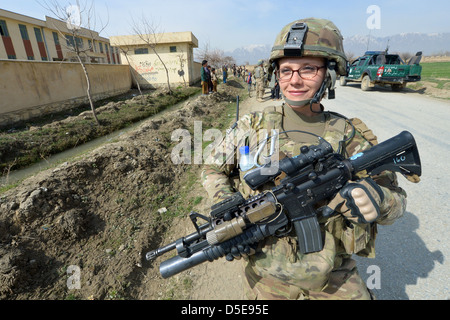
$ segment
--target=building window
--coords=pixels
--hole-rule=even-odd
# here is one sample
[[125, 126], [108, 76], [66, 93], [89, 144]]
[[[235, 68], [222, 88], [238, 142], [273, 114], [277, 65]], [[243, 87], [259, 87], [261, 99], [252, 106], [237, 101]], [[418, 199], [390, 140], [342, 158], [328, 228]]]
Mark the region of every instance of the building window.
[[103, 48], [103, 46], [101, 42], [99, 42], [99, 45], [100, 53], [104, 53]]
[[2, 20], [0, 20], [0, 35], [2, 36], [9, 37], [8, 29], [7, 28], [6, 21]]
[[78, 48], [83, 48], [84, 46], [84, 44], [83, 39], [82, 39], [78, 37], [75, 38], [77, 45]]
[[13, 44], [8, 31], [7, 25], [5, 20], [0, 20], [0, 34], [2, 37], [4, 46], [5, 46], [6, 51], [8, 59], [17, 59]]
[[59, 46], [60, 44], [58, 34], [56, 32], [52, 32], [54, 41], [55, 43], [55, 45]]
[[169, 48], [171, 53], [176, 52], [177, 52], [177, 50], [176, 46], [170, 46]]
[[136, 55], [141, 54], [148, 54], [148, 48], [137, 48], [139, 49], [135, 49], [134, 52]]
[[66, 35], [66, 40], [67, 46], [74, 48], [75, 46], [75, 42], [73, 36], [69, 35]]
[[19, 24], [19, 28], [21, 36], [23, 40], [27, 57], [28, 60], [34, 60], [34, 56], [33, 49], [32, 49], [27, 28], [25, 25]]
[[26, 26], [24, 25], [19, 24], [19, 27], [21, 35], [23, 40], [30, 40], [29, 37]]
[[37, 42], [40, 43], [38, 42], [43, 42], [42, 37], [42, 36], [41, 32], [39, 28], [34, 28], [35, 33]]
[[34, 29], [37, 42], [38, 46], [42, 61], [48, 61], [48, 58], [45, 46], [43, 39], [42, 32], [41, 34], [41, 29], [35, 27]]

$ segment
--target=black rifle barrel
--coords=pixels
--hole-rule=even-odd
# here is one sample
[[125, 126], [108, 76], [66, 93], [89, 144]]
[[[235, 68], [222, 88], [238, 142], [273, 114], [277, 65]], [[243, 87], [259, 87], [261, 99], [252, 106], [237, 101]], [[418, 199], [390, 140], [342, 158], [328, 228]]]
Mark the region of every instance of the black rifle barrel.
[[160, 264], [160, 272], [163, 278], [168, 278], [183, 271], [207, 261], [211, 262], [224, 256], [225, 256], [231, 247], [239, 244], [242, 245], [248, 245], [259, 242], [268, 236], [267, 231], [263, 228], [261, 228], [257, 225], [256, 225], [244, 231], [244, 233], [217, 245], [211, 246], [209, 244], [206, 240], [203, 241], [203, 245], [200, 246], [200, 250], [194, 253], [186, 259], [178, 255], [165, 261]]

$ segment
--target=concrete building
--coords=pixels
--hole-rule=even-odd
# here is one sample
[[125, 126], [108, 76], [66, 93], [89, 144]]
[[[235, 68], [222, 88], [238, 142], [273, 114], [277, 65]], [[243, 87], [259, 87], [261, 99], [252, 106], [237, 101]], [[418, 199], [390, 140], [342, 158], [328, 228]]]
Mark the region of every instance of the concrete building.
[[16, 13], [0, 9], [0, 33], [1, 37], [0, 46], [0, 59], [19, 60], [50, 61], [78, 61], [72, 49], [75, 42], [84, 50], [82, 57], [87, 63], [121, 64], [117, 48], [110, 47], [109, 39], [101, 37], [96, 31], [81, 28], [74, 37], [73, 33], [67, 26], [67, 22], [45, 16], [45, 21]]
[[0, 127], [5, 126], [40, 116], [66, 110], [88, 102], [87, 95], [87, 87], [85, 75], [71, 46], [75, 44], [82, 50], [81, 59], [85, 61], [91, 83], [90, 88], [92, 97], [94, 101], [121, 94], [129, 91], [132, 85], [131, 74], [128, 66], [121, 64], [117, 48], [110, 47], [109, 39], [101, 37], [97, 32], [83, 28], [77, 29], [75, 33], [67, 27], [67, 23], [47, 16], [45, 21], [0, 9]]
[[[193, 49], [198, 47], [198, 39], [190, 32], [174, 32], [172, 33], [166, 33], [138, 36], [140, 35], [118, 36], [114, 36], [110, 37], [110, 42], [112, 46], [119, 48], [122, 63], [130, 65], [135, 72], [135, 75], [141, 86], [145, 88], [152, 88], [167, 85], [167, 73], [164, 64], [168, 70], [169, 81], [171, 85], [191, 85], [200, 81], [200, 74], [201, 64], [194, 61]], [[161, 59], [159, 59], [152, 48], [153, 47]]]
[[[97, 32], [83, 28], [77, 30], [75, 35], [65, 22], [49, 17], [42, 20], [0, 9], [0, 127], [58, 111], [62, 111], [87, 102], [87, 86], [83, 71], [73, 50], [74, 45], [83, 50], [81, 57], [85, 62], [91, 82], [91, 93], [95, 101], [127, 92], [131, 89], [133, 77], [142, 87], [154, 88], [168, 85], [166, 70], [150, 45], [137, 36], [117, 36], [110, 39], [101, 37]], [[171, 86], [191, 85], [200, 81], [201, 64], [194, 61], [193, 49], [198, 47], [198, 39], [190, 32], [177, 32], [151, 35], [152, 40], [155, 35], [157, 40], [154, 47], [167, 69]]]

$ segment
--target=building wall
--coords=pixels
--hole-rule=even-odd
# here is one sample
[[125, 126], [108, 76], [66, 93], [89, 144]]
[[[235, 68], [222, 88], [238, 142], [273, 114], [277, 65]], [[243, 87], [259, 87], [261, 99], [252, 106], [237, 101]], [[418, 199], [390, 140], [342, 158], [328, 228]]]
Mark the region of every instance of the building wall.
[[[0, 60], [1, 75], [0, 80], [0, 126], [10, 124], [51, 113], [72, 108], [88, 101], [86, 92], [87, 87], [84, 73], [79, 63], [59, 62], [61, 63], [49, 62]], [[86, 64], [91, 83], [91, 91], [93, 98], [97, 100], [121, 94], [130, 90], [132, 82], [129, 67], [125, 65]]]
[[162, 33], [157, 43], [155, 49], [161, 60], [159, 59], [150, 46], [143, 41], [136, 35], [130, 36], [115, 36], [110, 39], [113, 46], [118, 48], [121, 52], [121, 59], [122, 63], [130, 64], [140, 85], [145, 88], [153, 88], [167, 85], [167, 74], [164, 65], [166, 66], [168, 73], [169, 81], [171, 86], [185, 85], [191, 85], [200, 81], [200, 71], [193, 59], [193, 49], [198, 46], [198, 41], [191, 32]]
[[192, 70], [193, 68], [193, 76], [195, 80], [196, 78], [196, 82], [200, 82], [201, 78], [201, 68], [202, 66], [200, 62], [194, 62], [193, 65]]
[[[178, 49], [176, 53], [171, 53], [168, 46], [157, 46], [156, 49], [163, 62], [149, 49], [149, 54], [136, 54], [133, 52], [128, 55], [129, 60], [132, 67], [137, 72], [140, 85], [147, 87], [157, 86], [160, 84], [167, 84], [167, 74], [164, 65], [167, 69], [171, 85], [182, 85], [185, 81], [187, 85], [192, 84], [194, 80], [191, 74], [188, 61], [188, 55], [187, 53], [189, 49], [187, 44], [178, 44], [174, 46]], [[124, 61], [123, 56], [121, 61]]]

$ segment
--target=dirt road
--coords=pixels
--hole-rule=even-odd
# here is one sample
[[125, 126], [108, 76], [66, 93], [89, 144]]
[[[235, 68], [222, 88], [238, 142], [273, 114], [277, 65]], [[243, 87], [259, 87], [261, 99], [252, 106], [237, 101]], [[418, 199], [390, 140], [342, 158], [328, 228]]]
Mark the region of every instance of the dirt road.
[[396, 93], [387, 88], [376, 88], [367, 92], [362, 92], [357, 84], [337, 88], [335, 100], [325, 100], [324, 104], [327, 108], [349, 116], [360, 117], [378, 137], [379, 141], [383, 141], [405, 130], [410, 131], [414, 136], [418, 146], [422, 165], [422, 178], [420, 183], [414, 184], [400, 176], [400, 184], [408, 193], [407, 211], [404, 217], [391, 226], [380, 227], [377, 242], [377, 257], [373, 259], [360, 259], [360, 274], [367, 279], [373, 272], [371, 266], [379, 267], [381, 277], [380, 288], [373, 289], [379, 299], [450, 299], [450, 237], [448, 231], [450, 224], [450, 210], [447, 205], [450, 194], [450, 180], [446, 178], [448, 159], [450, 159], [450, 104], [449, 100], [434, 99], [408, 90]]

